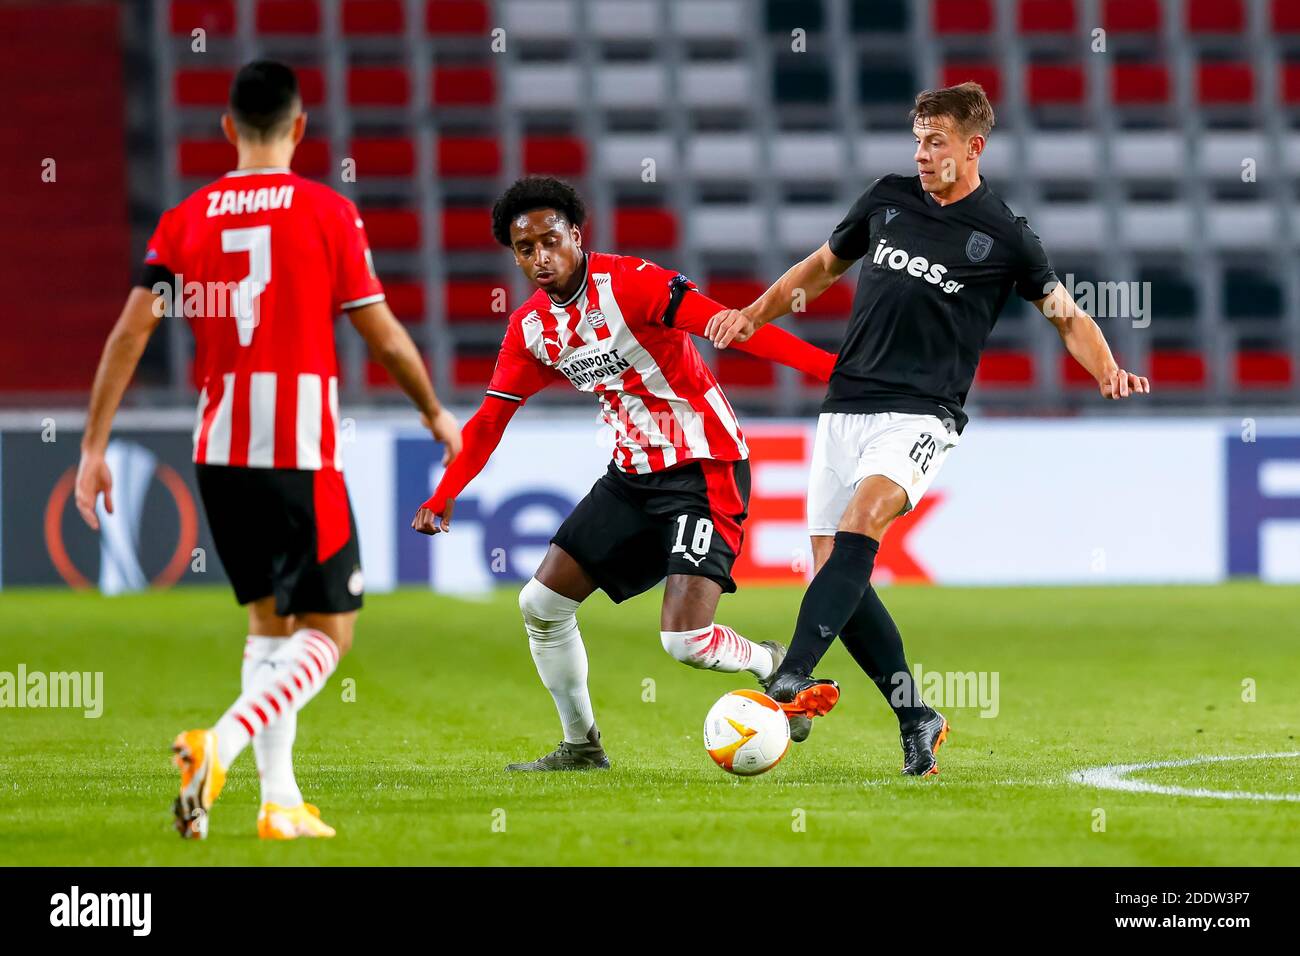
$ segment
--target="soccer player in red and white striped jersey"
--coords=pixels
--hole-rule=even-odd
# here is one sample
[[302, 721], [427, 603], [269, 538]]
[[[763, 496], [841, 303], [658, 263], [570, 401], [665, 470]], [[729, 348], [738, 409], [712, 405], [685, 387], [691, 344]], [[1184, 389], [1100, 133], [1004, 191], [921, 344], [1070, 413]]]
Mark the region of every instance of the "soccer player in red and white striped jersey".
[[176, 806], [177, 829], [187, 839], [206, 836], [208, 811], [234, 758], [252, 741], [263, 790], [258, 835], [278, 839], [334, 835], [299, 791], [291, 765], [297, 713], [317, 692], [349, 649], [363, 590], [359, 547], [342, 471], [334, 318], [343, 311], [416, 406], [450, 461], [461, 447], [457, 422], [439, 404], [417, 349], [389, 309], [375, 274], [361, 219], [352, 203], [325, 186], [303, 179], [287, 168], [307, 123], [292, 70], [261, 60], [245, 66], [235, 77], [223, 130], [238, 151], [238, 168], [165, 213], [148, 245], [143, 272], [106, 344], [93, 387], [76, 487], [77, 507], [94, 529], [99, 495], [112, 512], [112, 480], [105, 457], [113, 417], [148, 340], [164, 313], [188, 317], [196, 339], [195, 375], [201, 390], [193, 445], [200, 492], [218, 553], [240, 604], [248, 606], [249, 632], [244, 652], [243, 693], [212, 729], [182, 732], [173, 743], [182, 783]]
[[[556, 751], [508, 770], [560, 770], [608, 767], [586, 687], [587, 659], [575, 617], [578, 605], [598, 587], [618, 603], [668, 579], [661, 614], [661, 642], [674, 658], [694, 668], [751, 672], [762, 684], [780, 664], [786, 649], [774, 642], [755, 643], [713, 620], [721, 593], [735, 591], [731, 568], [742, 547], [750, 481], [747, 445], [733, 409], [691, 340], [723, 306], [701, 294], [685, 277], [639, 258], [584, 251], [580, 235], [586, 211], [574, 189], [557, 179], [531, 177], [518, 181], [499, 199], [493, 211], [493, 232], [537, 290], [510, 318], [483, 405], [466, 426], [464, 454], [445, 471], [433, 496], [418, 511], [411, 526], [427, 535], [449, 530], [455, 498], [485, 465], [513, 414], [529, 397], [557, 380], [596, 396], [615, 435], [614, 457], [607, 471], [559, 528], [539, 569], [521, 591], [520, 603], [534, 661], [559, 710], [564, 737]], [[828, 380], [835, 356], [770, 325], [742, 349]], [[810, 717], [830, 708], [832, 689], [819, 688], [789, 705], [794, 739], [806, 739]]]

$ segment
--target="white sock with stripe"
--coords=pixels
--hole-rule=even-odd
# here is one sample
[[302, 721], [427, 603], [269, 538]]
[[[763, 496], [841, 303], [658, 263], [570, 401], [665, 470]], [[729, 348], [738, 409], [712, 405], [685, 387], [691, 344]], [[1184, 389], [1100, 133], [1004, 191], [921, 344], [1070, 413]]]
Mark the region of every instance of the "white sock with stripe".
[[[296, 735], [297, 711], [289, 711], [254, 736], [252, 743], [261, 785], [261, 802], [293, 807], [302, 803], [303, 799], [296, 782], [293, 767], [293, 746]], [[250, 635], [247, 640], [241, 676], [241, 691], [248, 695], [276, 676], [276, 667], [265, 662], [283, 646], [287, 638]]]
[[320, 690], [338, 665], [339, 650], [328, 636], [314, 629], [301, 629], [283, 642], [281, 647], [258, 666], [272, 669], [267, 674], [267, 680], [251, 691], [244, 692], [213, 727], [218, 739], [218, 757], [223, 767], [228, 767], [256, 735], [279, 720], [282, 715], [299, 710]]
[[677, 660], [694, 668], [731, 672], [748, 671], [761, 680], [767, 678], [773, 672], [773, 660], [769, 650], [743, 637], [729, 627], [713, 624], [705, 627], [687, 631], [661, 631], [661, 640], [665, 650]]

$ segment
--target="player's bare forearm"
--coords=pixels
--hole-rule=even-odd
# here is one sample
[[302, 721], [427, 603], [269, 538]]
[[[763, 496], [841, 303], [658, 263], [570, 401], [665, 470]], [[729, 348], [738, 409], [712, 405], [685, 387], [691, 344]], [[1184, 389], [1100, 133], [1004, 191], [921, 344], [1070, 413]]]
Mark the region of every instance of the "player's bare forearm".
[[1056, 328], [1068, 352], [1095, 380], [1104, 398], [1117, 399], [1150, 392], [1150, 384], [1146, 378], [1129, 372], [1119, 366], [1100, 328], [1092, 317], [1080, 309], [1063, 287], [1058, 285], [1054, 291], [1035, 304]]
[[819, 297], [852, 265], [852, 261], [839, 259], [832, 253], [828, 243], [824, 245], [793, 266], [754, 302], [740, 310], [724, 310], [710, 320], [706, 329], [706, 335], [717, 348], [725, 348], [735, 341], [743, 342], [766, 324], [791, 312], [796, 303], [796, 297], [800, 297], [800, 305], [806, 305]]
[[102, 455], [108, 443], [112, 421], [150, 337], [161, 317], [161, 308], [154, 312], [158, 297], [148, 289], [137, 287], [132, 290], [122, 311], [107, 339], [93, 382], [82, 443], [83, 453]]
[[377, 302], [349, 311], [349, 319], [362, 337], [375, 361], [382, 365], [421, 413], [432, 419], [442, 410], [417, 347], [406, 330], [392, 313], [386, 302]]

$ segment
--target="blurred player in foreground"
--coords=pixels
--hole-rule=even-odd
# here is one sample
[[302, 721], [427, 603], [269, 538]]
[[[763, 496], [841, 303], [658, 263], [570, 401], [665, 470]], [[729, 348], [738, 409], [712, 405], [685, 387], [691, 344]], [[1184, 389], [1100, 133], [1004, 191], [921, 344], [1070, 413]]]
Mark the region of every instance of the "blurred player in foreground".
[[[764, 687], [786, 654], [776, 642], [755, 643], [713, 620], [721, 594], [737, 589], [730, 572], [742, 545], [750, 488], [748, 450], [734, 411], [689, 336], [703, 334], [707, 320], [724, 307], [701, 294], [685, 277], [639, 258], [585, 251], [582, 245], [583, 203], [570, 185], [546, 177], [520, 179], [501, 196], [493, 209], [493, 230], [537, 291], [511, 315], [484, 403], [465, 427], [465, 453], [446, 470], [433, 496], [418, 509], [411, 527], [430, 535], [450, 530], [454, 499], [483, 468], [513, 415], [530, 396], [556, 381], [597, 396], [604, 420], [615, 432], [615, 454], [606, 472], [558, 529], [540, 566], [519, 595], [534, 664], [557, 705], [564, 737], [554, 752], [507, 769], [534, 771], [602, 769], [609, 767], [587, 689], [587, 658], [575, 615], [580, 603], [599, 587], [617, 603], [644, 592], [666, 577], [660, 636], [665, 651], [687, 666], [731, 672], [750, 671]], [[827, 380], [835, 357], [773, 326], [747, 340], [744, 350]], [[807, 739], [811, 717], [831, 707], [838, 690], [818, 685], [788, 701], [793, 739]]]
[[816, 573], [803, 599], [789, 652], [768, 690], [775, 700], [790, 700], [820, 682], [810, 676], [837, 634], [885, 697], [899, 720], [905, 775], [937, 774], [937, 751], [949, 732], [948, 722], [917, 695], [897, 627], [869, 582], [879, 545], [892, 521], [917, 506], [968, 422], [963, 407], [985, 342], [1011, 290], [1031, 302], [1055, 325], [1067, 350], [1094, 378], [1104, 399], [1121, 399], [1150, 392], [1149, 380], [1119, 368], [1099, 328], [1057, 280], [1037, 235], [987, 185], [977, 169], [995, 118], [990, 104], [978, 83], [920, 93], [912, 114], [917, 176], [886, 175], [867, 188], [823, 246], [788, 271], [753, 304], [711, 318], [706, 333], [718, 349], [743, 342], [769, 322], [789, 312], [798, 289], [811, 302], [860, 259], [867, 258], [859, 275], [853, 313], [818, 420], [808, 498], [809, 525]]
[[388, 308], [373, 266], [361, 219], [352, 203], [325, 186], [300, 178], [288, 168], [306, 125], [295, 75], [283, 64], [261, 61], [243, 66], [234, 79], [222, 130], [238, 152], [237, 168], [165, 213], [149, 243], [142, 274], [108, 340], [94, 381], [76, 485], [76, 504], [89, 526], [98, 529], [97, 498], [112, 513], [112, 478], [105, 460], [112, 419], [151, 334], [166, 311], [189, 317], [197, 345], [195, 368], [201, 391], [193, 445], [199, 488], [216, 547], [239, 603], [249, 607], [241, 695], [212, 728], [181, 732], [172, 744], [182, 783], [174, 809], [177, 830], [187, 839], [207, 836], [209, 812], [237, 755], [252, 741], [261, 784], [258, 835], [270, 839], [334, 836], [296, 786], [292, 758], [297, 712], [319, 691], [350, 647], [363, 589], [359, 544], [342, 473], [334, 318], [344, 311], [373, 353], [405, 391], [451, 460], [461, 445], [457, 423], [439, 404], [415, 345]]

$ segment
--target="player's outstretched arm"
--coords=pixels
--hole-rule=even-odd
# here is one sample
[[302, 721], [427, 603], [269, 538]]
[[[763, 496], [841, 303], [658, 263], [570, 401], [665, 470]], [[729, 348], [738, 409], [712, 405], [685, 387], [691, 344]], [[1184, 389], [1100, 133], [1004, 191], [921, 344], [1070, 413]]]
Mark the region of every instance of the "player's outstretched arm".
[[106, 512], [112, 513], [112, 478], [104, 456], [109, 439], [113, 419], [148, 341], [164, 312], [160, 298], [149, 289], [137, 286], [131, 292], [118, 319], [108, 337], [94, 379], [82, 441], [80, 461], [75, 484], [75, 501], [81, 516], [92, 529], [98, 530], [99, 526], [96, 510], [97, 497], [103, 493]]
[[[734, 341], [737, 349], [763, 359], [787, 366], [809, 374], [824, 382], [828, 381], [836, 359], [834, 354], [811, 344], [776, 326], [770, 325], [759, 329], [750, 336]], [[693, 334], [706, 336], [709, 322], [727, 310], [719, 303], [694, 290], [683, 296], [674, 319], [674, 327]]]
[[392, 313], [386, 302], [381, 301], [350, 310], [349, 319], [365, 341], [371, 354], [389, 373], [420, 412], [423, 424], [444, 447], [443, 465], [448, 465], [461, 453], [462, 437], [457, 418], [442, 406], [437, 397], [417, 348], [406, 330]]
[[1041, 313], [1052, 322], [1069, 352], [1096, 379], [1101, 394], [1104, 398], [1117, 400], [1150, 392], [1150, 384], [1147, 378], [1129, 372], [1119, 367], [1099, 327], [1090, 315], [1079, 308], [1063, 285], [1057, 284], [1051, 293], [1034, 303]]
[[418, 508], [411, 525], [414, 530], [431, 535], [449, 531], [454, 500], [461, 492], [481, 471], [500, 441], [506, 427], [521, 403], [489, 395], [476, 413], [467, 423], [463, 432], [463, 451], [446, 469], [433, 495]]
[[724, 349], [734, 342], [743, 342], [764, 325], [792, 311], [796, 296], [802, 292], [802, 301], [805, 305], [817, 298], [853, 265], [853, 260], [840, 259], [832, 252], [828, 243], [824, 243], [820, 248], [792, 267], [755, 302], [739, 310], [730, 309], [721, 311], [710, 319], [704, 333], [718, 349]]

